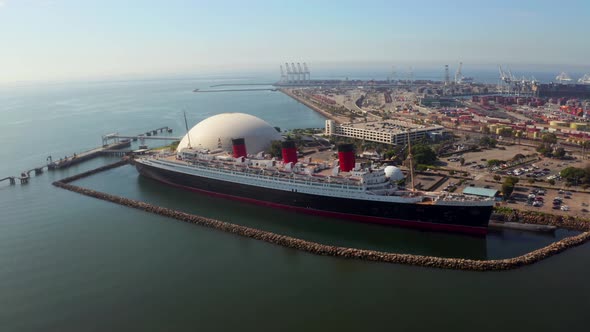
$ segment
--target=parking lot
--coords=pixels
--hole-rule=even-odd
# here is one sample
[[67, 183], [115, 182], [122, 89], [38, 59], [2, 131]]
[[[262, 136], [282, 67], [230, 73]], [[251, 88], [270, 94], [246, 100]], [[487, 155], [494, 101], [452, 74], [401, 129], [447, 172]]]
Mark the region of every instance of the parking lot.
[[[550, 189], [545, 191], [543, 195], [533, 193], [536, 188], [524, 187], [518, 187], [519, 191], [515, 191], [511, 197], [511, 199], [507, 204], [507, 206], [523, 209], [548, 213], [567, 215], [590, 216], [590, 208], [588, 205], [590, 202], [590, 195], [586, 193], [581, 193], [571, 192], [571, 195], [567, 195], [568, 190], [558, 190]], [[560, 198], [561, 204], [554, 204], [554, 198]]]

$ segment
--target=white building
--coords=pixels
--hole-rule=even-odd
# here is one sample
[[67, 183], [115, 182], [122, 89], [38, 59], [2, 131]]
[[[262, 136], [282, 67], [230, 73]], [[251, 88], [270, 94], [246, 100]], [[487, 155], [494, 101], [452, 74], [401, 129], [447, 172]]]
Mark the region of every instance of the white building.
[[329, 136], [337, 136], [348, 137], [388, 144], [397, 145], [401, 145], [406, 144], [408, 135], [412, 141], [429, 137], [433, 134], [442, 134], [444, 127], [437, 125], [428, 126], [420, 125], [398, 120], [390, 120], [379, 122], [368, 123], [344, 124], [341, 125], [332, 120], [326, 120], [325, 127], [325, 134]]
[[192, 148], [214, 150], [220, 148], [228, 152], [232, 151], [232, 138], [243, 138], [245, 141], [247, 152], [251, 154], [256, 154], [269, 148], [273, 140], [282, 140], [282, 137], [276, 129], [265, 121], [252, 115], [241, 113], [224, 113], [212, 116], [200, 122], [190, 129], [189, 133], [182, 138], [177, 148], [178, 153], [190, 145]]

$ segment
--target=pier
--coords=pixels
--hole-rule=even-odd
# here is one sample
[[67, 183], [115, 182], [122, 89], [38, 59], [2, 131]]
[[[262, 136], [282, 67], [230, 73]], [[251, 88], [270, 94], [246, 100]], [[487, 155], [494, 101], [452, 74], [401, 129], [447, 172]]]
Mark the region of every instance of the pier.
[[146, 139], [157, 140], [165, 140], [169, 141], [180, 140], [180, 137], [160, 136], [155, 136], [159, 133], [170, 133], [174, 130], [167, 126], [163, 126], [137, 135], [120, 135], [117, 133], [113, 133], [102, 136], [102, 146], [93, 149], [63, 157], [55, 160], [51, 155], [46, 158], [46, 164], [38, 167], [34, 167], [28, 170], [21, 172], [20, 176], [7, 176], [0, 179], [0, 183], [8, 181], [10, 185], [15, 185], [18, 181], [21, 184], [28, 184], [32, 174], [39, 175], [43, 174], [45, 169], [51, 170], [67, 168], [73, 165], [101, 156], [110, 156], [123, 157], [132, 154], [130, 150], [122, 150], [131, 146], [131, 142], [139, 140], [142, 142]]
[[132, 141], [128, 140], [123, 140], [118, 142], [110, 144], [90, 150], [83, 152], [79, 154], [74, 153], [72, 156], [66, 156], [55, 161], [51, 157], [48, 157], [48, 162], [47, 166], [49, 170], [54, 169], [66, 168], [75, 164], [91, 159], [100, 155], [106, 150], [112, 150], [121, 149], [126, 147], [130, 147]]

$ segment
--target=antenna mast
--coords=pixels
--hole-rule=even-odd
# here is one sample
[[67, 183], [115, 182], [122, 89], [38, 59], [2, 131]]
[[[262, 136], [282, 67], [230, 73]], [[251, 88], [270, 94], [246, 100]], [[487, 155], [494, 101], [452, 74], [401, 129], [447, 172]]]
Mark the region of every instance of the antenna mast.
[[186, 113], [187, 112], [183, 111], [184, 115], [185, 126], [187, 134], [188, 144], [188, 148], [192, 148], [191, 145], [190, 139], [190, 135], [189, 131], [188, 126], [186, 115]]

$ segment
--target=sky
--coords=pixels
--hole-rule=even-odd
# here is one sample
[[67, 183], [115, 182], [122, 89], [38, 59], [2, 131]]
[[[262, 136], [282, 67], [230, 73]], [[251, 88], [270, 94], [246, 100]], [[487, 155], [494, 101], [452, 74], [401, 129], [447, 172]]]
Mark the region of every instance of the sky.
[[462, 62], [471, 65], [523, 64], [545, 66], [587, 68], [590, 64], [590, 43], [587, 35], [590, 0], [535, 1], [501, 0], [488, 1], [436, 0], [407, 1], [339, 0], [260, 1], [254, 0], [232, 1], [136, 0], [0, 0], [0, 82], [59, 80], [189, 73], [236, 72], [244, 70], [278, 70], [279, 64], [286, 62], [306, 62], [316, 67], [333, 65], [359, 66], [377, 64], [415, 66]]

